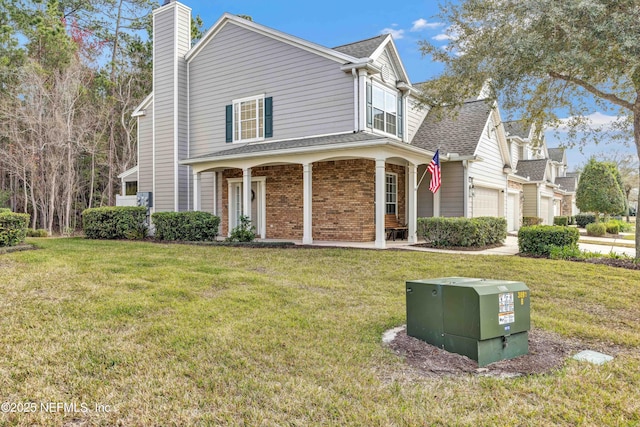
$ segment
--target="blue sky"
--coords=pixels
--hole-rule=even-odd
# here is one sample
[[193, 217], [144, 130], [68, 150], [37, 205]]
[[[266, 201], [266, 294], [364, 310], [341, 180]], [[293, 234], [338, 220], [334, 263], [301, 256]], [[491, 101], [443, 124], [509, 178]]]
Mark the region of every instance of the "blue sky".
[[[439, 11], [437, 0], [400, 0], [392, 1], [370, 0], [366, 2], [327, 0], [321, 2], [297, 0], [279, 0], [275, 1], [255, 0], [179, 0], [192, 9], [192, 14], [201, 16], [205, 28], [211, 27], [224, 12], [250, 15], [255, 22], [327, 47], [333, 47], [373, 37], [383, 33], [392, 33], [401, 58], [413, 84], [436, 77], [442, 71], [442, 66], [421, 55], [418, 45], [419, 40], [427, 39], [433, 42], [445, 44], [446, 40], [443, 36], [446, 25], [436, 16]], [[635, 148], [624, 147], [619, 144], [601, 144], [584, 148], [581, 152], [577, 147], [567, 151], [570, 171], [587, 162], [590, 156], [609, 151], [628, 152], [635, 156]], [[556, 135], [548, 131], [547, 143], [549, 147], [559, 146], [563, 139], [563, 134]], [[603, 122], [614, 118], [595, 115], [596, 121]], [[502, 119], [507, 119], [505, 112]]]

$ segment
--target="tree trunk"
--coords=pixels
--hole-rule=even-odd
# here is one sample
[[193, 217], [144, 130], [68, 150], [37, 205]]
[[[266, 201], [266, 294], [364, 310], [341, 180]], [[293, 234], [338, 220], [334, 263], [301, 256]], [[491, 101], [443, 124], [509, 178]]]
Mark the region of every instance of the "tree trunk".
[[[636, 102], [636, 107], [632, 113], [633, 115], [633, 124], [634, 140], [639, 158], [640, 158], [640, 94]], [[636, 262], [640, 262], [640, 256], [639, 252], [640, 248], [640, 224], [638, 224], [638, 214], [636, 211], [636, 220], [635, 243], [635, 258]], [[639, 174], [640, 172], [640, 163], [639, 165]]]

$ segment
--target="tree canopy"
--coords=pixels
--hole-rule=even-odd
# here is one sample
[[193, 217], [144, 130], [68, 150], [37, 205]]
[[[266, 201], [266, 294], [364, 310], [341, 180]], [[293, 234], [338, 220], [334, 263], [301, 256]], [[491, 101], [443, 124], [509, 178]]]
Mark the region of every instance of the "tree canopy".
[[619, 214], [625, 209], [625, 199], [621, 187], [620, 173], [613, 173], [618, 170], [613, 163], [599, 162], [592, 158], [585, 167], [581, 175], [576, 194], [576, 205], [582, 211], [596, 213], [596, 221], [599, 217], [598, 213], [611, 214]]

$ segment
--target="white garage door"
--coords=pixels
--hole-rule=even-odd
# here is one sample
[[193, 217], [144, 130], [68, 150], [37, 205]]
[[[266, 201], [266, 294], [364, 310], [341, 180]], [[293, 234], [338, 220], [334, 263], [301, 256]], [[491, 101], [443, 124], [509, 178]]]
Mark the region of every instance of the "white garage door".
[[552, 225], [553, 221], [549, 222], [549, 217], [551, 206], [551, 201], [552, 199], [548, 197], [541, 197], [540, 202], [540, 216], [543, 220], [543, 224], [548, 225]]
[[473, 217], [490, 216], [498, 217], [501, 216], [499, 210], [499, 205], [500, 190], [480, 187], [476, 187], [474, 190], [473, 209]]

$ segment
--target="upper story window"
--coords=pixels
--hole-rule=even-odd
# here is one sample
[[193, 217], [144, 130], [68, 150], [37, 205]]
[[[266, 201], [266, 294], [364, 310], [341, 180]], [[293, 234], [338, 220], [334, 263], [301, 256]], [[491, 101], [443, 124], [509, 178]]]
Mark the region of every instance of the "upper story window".
[[263, 95], [253, 97], [234, 100], [232, 105], [226, 105], [226, 142], [244, 142], [259, 141], [273, 136], [272, 123], [272, 97], [265, 98]]
[[264, 139], [264, 97], [234, 101], [234, 141], [240, 141]]
[[374, 129], [396, 136], [402, 137], [402, 98], [397, 96], [397, 92], [391, 90], [375, 84], [367, 84], [367, 119], [368, 125]]

